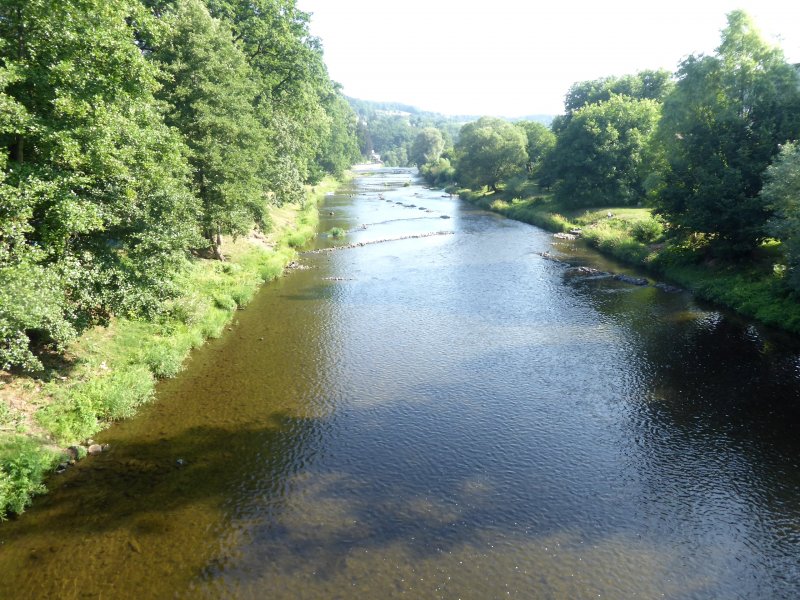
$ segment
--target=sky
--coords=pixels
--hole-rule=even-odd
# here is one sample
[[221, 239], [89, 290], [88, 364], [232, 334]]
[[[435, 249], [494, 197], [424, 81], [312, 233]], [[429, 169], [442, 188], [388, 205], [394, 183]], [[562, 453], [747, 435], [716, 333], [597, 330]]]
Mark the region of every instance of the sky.
[[538, 114], [561, 114], [565, 93], [574, 82], [661, 68], [675, 71], [680, 61], [691, 54], [712, 53], [719, 43], [720, 30], [726, 26], [725, 14], [740, 8], [749, 13], [767, 41], [782, 48], [788, 61], [800, 64], [800, 3], [796, 0], [675, 0], [655, 2], [648, 0], [608, 0], [604, 2], [585, 0], [393, 0], [296, 0], [299, 9], [311, 13], [310, 33], [322, 39], [326, 62], [331, 78], [343, 85], [345, 95], [367, 100], [402, 102], [421, 109], [451, 115], [491, 115], [511, 117]]

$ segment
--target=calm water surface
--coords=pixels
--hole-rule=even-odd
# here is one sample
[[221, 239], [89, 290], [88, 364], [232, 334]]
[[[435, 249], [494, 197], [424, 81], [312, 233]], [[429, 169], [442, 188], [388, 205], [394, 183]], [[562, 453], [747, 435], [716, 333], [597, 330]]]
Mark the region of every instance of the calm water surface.
[[[571, 263], [623, 270], [573, 242], [556, 245], [546, 232], [472, 208], [417, 184], [407, 171], [384, 170], [360, 178], [325, 204], [321, 229], [350, 228], [349, 243], [440, 231], [454, 234], [389, 242], [303, 257], [311, 269], [294, 272], [264, 289], [222, 337], [193, 354], [179, 378], [159, 384], [158, 399], [137, 418], [101, 434], [112, 450], [51, 479], [52, 491], [17, 521], [0, 525], [0, 598], [598, 598], [797, 598], [800, 591], [800, 345], [790, 337], [770, 332], [680, 295], [585, 275], [536, 253], [561, 252]], [[334, 245], [322, 235], [318, 247]]]

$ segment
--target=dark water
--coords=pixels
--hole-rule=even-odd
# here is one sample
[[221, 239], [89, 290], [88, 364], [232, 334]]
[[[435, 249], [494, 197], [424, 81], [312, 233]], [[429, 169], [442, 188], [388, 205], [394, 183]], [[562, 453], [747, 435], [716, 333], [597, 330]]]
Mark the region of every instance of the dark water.
[[[347, 243], [446, 230], [455, 234], [396, 241], [304, 257], [309, 268], [266, 287], [225, 336], [195, 353], [181, 376], [158, 386], [158, 400], [136, 419], [116, 426], [99, 437], [112, 451], [84, 462], [52, 481], [53, 492], [17, 521], [0, 525], [0, 598], [499, 598], [796, 598], [800, 594], [800, 346], [795, 339], [770, 332], [695, 302], [688, 296], [586, 276], [536, 254], [552, 248], [553, 238], [545, 232], [471, 208], [418, 185], [403, 187], [410, 174], [390, 171], [364, 177], [326, 203], [322, 228], [370, 226], [349, 233]], [[621, 270], [572, 242], [555, 247], [573, 262]]]

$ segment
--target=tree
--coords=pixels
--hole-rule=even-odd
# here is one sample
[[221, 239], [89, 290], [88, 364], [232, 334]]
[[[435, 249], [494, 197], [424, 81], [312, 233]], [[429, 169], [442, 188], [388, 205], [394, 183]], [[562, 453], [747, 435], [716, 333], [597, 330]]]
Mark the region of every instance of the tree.
[[547, 165], [548, 176], [556, 182], [555, 194], [559, 201], [568, 206], [632, 205], [645, 199], [645, 181], [656, 166], [651, 141], [656, 130], [660, 114], [660, 104], [653, 100], [636, 100], [628, 97], [614, 95], [608, 101], [587, 105], [575, 112], [558, 138]]
[[28, 349], [32, 343], [64, 344], [72, 328], [107, 319], [110, 314], [141, 314], [157, 310], [162, 299], [174, 293], [173, 274], [186, 263], [188, 248], [198, 241], [193, 217], [197, 206], [187, 186], [189, 171], [181, 138], [165, 124], [155, 97], [157, 71], [137, 44], [137, 31], [149, 26], [148, 15], [137, 2], [122, 0], [6, 0], [0, 7], [0, 32], [4, 115], [0, 120], [0, 140], [11, 160], [2, 162], [2, 208], [0, 212], [0, 287], [5, 288], [0, 308], [1, 364], [34, 368], [39, 364]]
[[526, 151], [528, 158], [526, 170], [531, 177], [537, 173], [544, 159], [554, 149], [556, 142], [556, 135], [547, 127], [541, 123], [533, 121], [522, 121], [515, 124], [518, 127], [525, 133], [527, 142], [526, 145]]
[[770, 214], [760, 193], [764, 173], [782, 143], [796, 138], [800, 132], [800, 82], [797, 71], [786, 62], [781, 51], [766, 44], [748, 16], [742, 10], [728, 14], [728, 24], [722, 33], [722, 41], [714, 56], [691, 56], [680, 65], [677, 86], [665, 101], [659, 136], [665, 148], [668, 167], [665, 176], [665, 187], [658, 199], [657, 210], [669, 223], [673, 234], [682, 237], [697, 233], [708, 242], [710, 250], [722, 255], [735, 255], [750, 252], [767, 234], [765, 226]]
[[482, 117], [477, 121], [463, 126], [455, 149], [457, 156], [457, 176], [461, 183], [474, 189], [486, 186], [495, 191], [501, 181], [523, 170], [528, 159], [525, 149], [527, 138], [520, 129], [501, 119], [490, 117]]
[[217, 258], [221, 258], [220, 247], [222, 233], [240, 235], [249, 231], [254, 221], [264, 225], [266, 212], [266, 186], [261, 177], [264, 170], [264, 134], [253, 107], [257, 91], [250, 78], [250, 71], [243, 53], [234, 45], [229, 28], [211, 17], [201, 0], [177, 0], [161, 16], [168, 32], [153, 57], [162, 64], [164, 83], [160, 96], [170, 107], [167, 113], [167, 123], [181, 132], [191, 151], [189, 157], [194, 173], [194, 186], [202, 204], [200, 223], [203, 234]]
[[324, 140], [319, 150], [315, 165], [320, 172], [317, 179], [321, 178], [323, 171], [339, 177], [360, 158], [361, 154], [358, 143], [357, 131], [358, 123], [355, 115], [346, 99], [342, 95], [338, 86], [335, 86], [330, 93], [324, 98], [323, 107], [329, 120], [328, 134]]
[[766, 182], [761, 192], [762, 198], [773, 215], [768, 223], [768, 233], [781, 240], [788, 265], [788, 280], [791, 286], [796, 292], [800, 292], [800, 144], [790, 143], [783, 146], [773, 164], [768, 167], [765, 178]]
[[662, 101], [673, 87], [672, 74], [665, 70], [646, 70], [635, 74], [618, 77], [610, 77], [575, 83], [568, 92], [565, 99], [565, 109], [568, 115], [587, 105], [606, 101], [610, 99], [612, 95], [622, 95], [637, 99], [649, 99]]
[[302, 184], [312, 178], [313, 165], [330, 133], [330, 123], [323, 106], [324, 100], [333, 89], [323, 60], [321, 42], [308, 32], [309, 15], [297, 8], [295, 0], [206, 0], [212, 15], [229, 25], [233, 38], [246, 57], [252, 72], [257, 94], [254, 102], [257, 116], [266, 131], [268, 151], [264, 175], [271, 184], [271, 192], [276, 202], [299, 201], [303, 198]]
[[411, 148], [410, 157], [411, 161], [420, 168], [429, 163], [436, 163], [440, 158], [445, 146], [445, 142], [441, 132], [437, 129], [433, 127], [426, 127], [419, 132], [415, 138]]

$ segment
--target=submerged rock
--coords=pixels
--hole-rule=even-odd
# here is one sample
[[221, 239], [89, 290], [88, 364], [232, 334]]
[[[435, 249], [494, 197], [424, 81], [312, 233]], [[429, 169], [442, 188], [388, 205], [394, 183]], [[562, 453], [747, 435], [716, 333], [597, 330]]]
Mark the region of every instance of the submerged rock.
[[678, 287], [674, 286], [661, 282], [660, 282], [653, 286], [667, 293], [680, 293], [684, 291], [683, 289]]
[[612, 277], [616, 280], [634, 285], [641, 286], [645, 286], [649, 285], [648, 279], [634, 277], [622, 274], [617, 274]]

